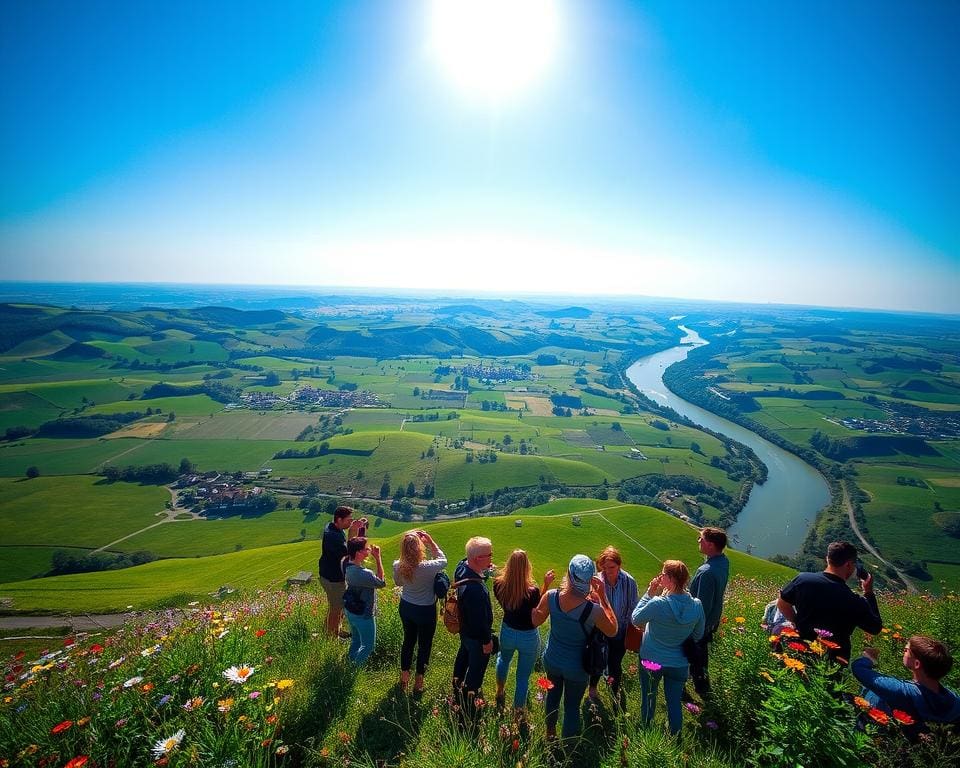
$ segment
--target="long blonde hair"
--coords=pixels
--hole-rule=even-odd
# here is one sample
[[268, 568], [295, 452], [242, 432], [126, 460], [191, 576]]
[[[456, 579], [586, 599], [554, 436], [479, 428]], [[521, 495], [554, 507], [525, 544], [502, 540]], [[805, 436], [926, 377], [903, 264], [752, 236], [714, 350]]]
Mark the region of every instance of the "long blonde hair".
[[537, 586], [533, 578], [532, 566], [526, 552], [521, 549], [516, 549], [510, 556], [502, 572], [495, 578], [496, 594], [499, 601], [505, 610], [514, 610], [520, 606], [531, 588]]
[[402, 536], [400, 551], [399, 563], [398, 571], [404, 582], [410, 582], [417, 567], [423, 559], [425, 552], [424, 544], [419, 536], [416, 532], [407, 532]]

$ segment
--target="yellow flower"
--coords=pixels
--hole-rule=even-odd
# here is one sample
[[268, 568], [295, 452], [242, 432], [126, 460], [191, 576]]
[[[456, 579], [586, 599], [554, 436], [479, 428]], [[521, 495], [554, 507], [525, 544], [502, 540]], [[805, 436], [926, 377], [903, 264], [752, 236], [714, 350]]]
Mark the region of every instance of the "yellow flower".
[[234, 703], [234, 698], [226, 698], [224, 699], [218, 700], [218, 711], [226, 713], [230, 711]]
[[277, 686], [278, 690], [285, 690], [293, 686], [295, 681], [291, 679], [283, 679], [277, 682]]
[[774, 682], [774, 678], [770, 675], [770, 673], [765, 670], [761, 670], [759, 674], [762, 677], [768, 681], [772, 683]]
[[798, 660], [794, 659], [790, 657], [784, 657], [783, 661], [785, 666], [790, 669], [800, 672], [805, 671], [805, 664]]
[[818, 641], [814, 639], [809, 645], [809, 650], [810, 650], [819, 655], [823, 655], [826, 650], [824, 646]]
[[736, 623], [741, 624], [745, 623], [746, 621], [745, 617], [741, 616], [737, 616], [734, 620]]

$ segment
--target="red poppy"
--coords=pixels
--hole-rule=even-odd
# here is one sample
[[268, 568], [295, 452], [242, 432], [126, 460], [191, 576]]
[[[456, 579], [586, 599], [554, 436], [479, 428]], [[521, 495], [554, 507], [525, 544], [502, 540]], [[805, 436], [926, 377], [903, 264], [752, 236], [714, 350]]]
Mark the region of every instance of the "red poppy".
[[80, 755], [73, 758], [67, 763], [66, 762], [65, 768], [80, 768], [88, 763], [89, 757], [86, 755]]
[[73, 724], [73, 720], [66, 720], [54, 726], [51, 730], [51, 734], [55, 735], [63, 732], [69, 729]]
[[518, 739], [513, 739], [511, 747], [513, 752], [519, 751], [518, 750], [520, 745]]
[[548, 691], [554, 688], [554, 684], [548, 679], [544, 677], [539, 677], [536, 683], [541, 690]]
[[97, 654], [102, 653], [105, 647], [95, 642], [89, 649], [90, 653]]
[[872, 708], [867, 713], [870, 718], [875, 722], [881, 725], [885, 725], [889, 724], [889, 716], [881, 710], [876, 708]]
[[787, 645], [790, 649], [801, 652], [805, 652], [809, 650], [807, 646], [803, 643], [794, 641], [790, 641]]
[[264, 629], [257, 629], [255, 632], [255, 637], [260, 638], [266, 634], [268, 630]]
[[909, 726], [914, 724], [915, 720], [908, 714], [900, 710], [894, 709], [893, 714], [894, 719], [901, 723], [901, 724]]

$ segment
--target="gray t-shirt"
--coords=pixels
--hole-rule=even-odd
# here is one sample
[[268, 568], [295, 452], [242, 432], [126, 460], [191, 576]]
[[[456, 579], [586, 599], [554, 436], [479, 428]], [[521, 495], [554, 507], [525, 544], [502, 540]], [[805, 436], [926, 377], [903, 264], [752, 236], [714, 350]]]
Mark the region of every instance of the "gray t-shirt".
[[436, 601], [436, 596], [434, 592], [434, 580], [437, 573], [445, 569], [448, 562], [443, 552], [438, 548], [436, 558], [422, 561], [418, 564], [411, 579], [407, 581], [402, 578], [399, 571], [400, 561], [396, 560], [393, 564], [393, 574], [394, 582], [402, 588], [401, 599], [413, 605], [424, 606], [433, 605]]
[[346, 587], [358, 595], [365, 602], [365, 609], [362, 616], [369, 619], [374, 613], [376, 599], [375, 590], [386, 586], [386, 582], [382, 579], [378, 578], [372, 570], [348, 562], [344, 571]]

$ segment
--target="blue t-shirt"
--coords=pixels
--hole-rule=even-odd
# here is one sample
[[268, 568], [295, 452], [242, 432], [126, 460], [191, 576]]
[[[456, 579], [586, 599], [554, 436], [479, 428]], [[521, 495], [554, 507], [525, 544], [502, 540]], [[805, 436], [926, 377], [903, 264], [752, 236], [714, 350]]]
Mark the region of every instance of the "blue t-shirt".
[[375, 573], [371, 570], [352, 563], [347, 563], [344, 570], [344, 575], [347, 588], [358, 595], [365, 603], [364, 613], [359, 614], [365, 618], [370, 618], [373, 614], [376, 602], [375, 589], [383, 588], [386, 584], [384, 580], [377, 577]]
[[584, 628], [588, 634], [594, 626], [597, 618], [603, 609], [597, 604], [593, 604], [584, 626], [580, 624], [580, 617], [584, 609], [584, 603], [579, 603], [569, 611], [562, 611], [559, 602], [559, 593], [556, 589], [548, 591], [548, 602], [550, 613], [550, 629], [543, 657], [544, 664], [551, 673], [555, 673], [573, 681], [589, 680], [589, 676], [583, 666], [583, 652], [586, 645]]

